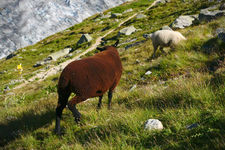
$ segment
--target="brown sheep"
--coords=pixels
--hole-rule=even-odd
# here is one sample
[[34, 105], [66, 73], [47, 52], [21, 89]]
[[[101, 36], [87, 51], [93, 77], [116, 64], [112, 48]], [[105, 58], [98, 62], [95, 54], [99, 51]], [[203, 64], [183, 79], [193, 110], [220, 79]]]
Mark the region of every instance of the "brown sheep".
[[[103, 48], [96, 48], [101, 51], [93, 56], [88, 57], [83, 59], [74, 61], [67, 65], [63, 70], [60, 76], [58, 84], [58, 104], [56, 110], [56, 123], [55, 130], [57, 134], [60, 134], [60, 121], [62, 114], [63, 109], [68, 105], [68, 107], [71, 111], [77, 123], [80, 121], [81, 115], [76, 108], [76, 104], [77, 104], [89, 98], [95, 97], [99, 97], [98, 108], [101, 108], [101, 104], [102, 98], [104, 93], [108, 91], [108, 108], [110, 109], [113, 90], [117, 85], [120, 79], [122, 72], [122, 66], [118, 51], [117, 51], [116, 47], [119, 41], [118, 41], [112, 46], [107, 46]], [[76, 94], [75, 98], [74, 96], [68, 103], [68, 98], [72, 92]]]

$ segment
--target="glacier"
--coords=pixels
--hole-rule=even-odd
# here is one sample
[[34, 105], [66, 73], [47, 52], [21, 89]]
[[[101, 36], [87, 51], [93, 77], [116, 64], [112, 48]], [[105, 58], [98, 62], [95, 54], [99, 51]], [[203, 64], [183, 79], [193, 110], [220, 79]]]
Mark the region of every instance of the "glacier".
[[31, 45], [53, 34], [66, 29], [67, 28], [81, 22], [86, 18], [100, 12], [119, 5], [130, 0], [1, 0], [0, 3], [0, 59], [5, 57], [17, 49]]

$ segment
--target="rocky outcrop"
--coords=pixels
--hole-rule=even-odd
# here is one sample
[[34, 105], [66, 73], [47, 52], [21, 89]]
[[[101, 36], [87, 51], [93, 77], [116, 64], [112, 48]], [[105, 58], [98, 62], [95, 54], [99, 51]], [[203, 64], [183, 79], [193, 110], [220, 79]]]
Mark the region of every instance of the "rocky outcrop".
[[90, 42], [92, 39], [92, 37], [88, 34], [83, 34], [80, 39], [77, 43], [77, 45], [79, 45], [86, 42]]
[[130, 26], [125, 28], [124, 28], [119, 31], [119, 35], [122, 34], [126, 35], [130, 35], [137, 30], [136, 29], [134, 26]]
[[177, 29], [177, 28], [181, 29], [192, 25], [195, 20], [197, 20], [197, 16], [191, 15], [186, 15], [182, 16], [179, 16], [171, 25], [171, 27]]
[[215, 10], [211, 11], [208, 9], [204, 9], [200, 11], [199, 17], [199, 21], [207, 21], [208, 22], [218, 18], [218, 17], [225, 16], [225, 10]]

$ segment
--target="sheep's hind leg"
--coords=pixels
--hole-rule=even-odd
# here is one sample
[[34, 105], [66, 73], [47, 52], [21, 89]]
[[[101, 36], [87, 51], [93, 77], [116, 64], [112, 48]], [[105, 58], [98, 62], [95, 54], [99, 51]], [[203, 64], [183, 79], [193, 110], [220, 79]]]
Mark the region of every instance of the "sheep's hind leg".
[[58, 104], [56, 110], [56, 118], [55, 129], [55, 133], [59, 135], [60, 135], [61, 130], [60, 126], [60, 122], [62, 114], [63, 109], [65, 108], [68, 101], [68, 97], [69, 99], [70, 92], [59, 92], [58, 97]]
[[81, 115], [77, 109], [76, 106], [76, 104], [81, 102], [85, 100], [85, 99], [82, 98], [78, 96], [75, 96], [75, 97], [71, 99], [68, 103], [68, 107], [73, 114], [74, 118], [75, 118], [75, 122], [78, 123], [79, 123], [81, 116]]
[[102, 99], [103, 95], [101, 96], [99, 96], [99, 101], [97, 109], [101, 109], [102, 101]]
[[166, 53], [163, 49], [164, 48], [160, 46], [160, 50], [163, 54], [167, 54]]

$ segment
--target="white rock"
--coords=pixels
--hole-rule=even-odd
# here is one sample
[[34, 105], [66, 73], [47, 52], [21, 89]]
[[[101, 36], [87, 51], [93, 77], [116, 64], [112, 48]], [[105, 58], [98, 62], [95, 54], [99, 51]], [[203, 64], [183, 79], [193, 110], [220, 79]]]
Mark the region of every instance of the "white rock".
[[132, 86], [129, 91], [133, 91], [137, 86], [136, 84]]
[[147, 71], [145, 74], [145, 75], [149, 75], [153, 73], [151, 71]]
[[157, 119], [150, 119], [146, 121], [145, 125], [145, 129], [148, 130], [162, 130], [163, 128], [163, 126], [161, 122]]

